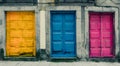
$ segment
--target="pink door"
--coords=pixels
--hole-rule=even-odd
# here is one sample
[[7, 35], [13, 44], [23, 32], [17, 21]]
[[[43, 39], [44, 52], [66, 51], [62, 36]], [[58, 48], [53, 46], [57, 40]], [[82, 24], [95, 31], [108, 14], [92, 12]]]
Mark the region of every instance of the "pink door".
[[113, 13], [109, 13], [95, 12], [91, 12], [89, 13], [90, 17], [89, 16], [90, 20], [89, 27], [90, 25], [89, 32], [90, 30], [89, 35], [90, 39], [89, 37], [90, 45], [90, 57], [114, 57], [114, 26], [113, 17]]

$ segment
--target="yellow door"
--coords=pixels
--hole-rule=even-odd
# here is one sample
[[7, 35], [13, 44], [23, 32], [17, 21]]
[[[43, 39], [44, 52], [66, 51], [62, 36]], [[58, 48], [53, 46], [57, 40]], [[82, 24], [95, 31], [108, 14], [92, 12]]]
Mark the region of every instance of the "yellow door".
[[27, 11], [23, 12], [16, 12], [12, 11], [14, 12], [6, 12], [6, 56], [11, 57], [24, 57], [22, 56], [28, 57], [32, 57], [36, 55], [36, 46], [35, 43], [36, 45], [35, 37], [36, 39], [35, 34], [35, 13], [33, 12], [28, 11], [26, 12]]

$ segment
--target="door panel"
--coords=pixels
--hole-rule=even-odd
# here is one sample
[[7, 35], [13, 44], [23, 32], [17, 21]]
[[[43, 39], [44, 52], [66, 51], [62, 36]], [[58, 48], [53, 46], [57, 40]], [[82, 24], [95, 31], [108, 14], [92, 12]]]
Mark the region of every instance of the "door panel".
[[64, 41], [63, 39], [64, 43], [64, 52], [65, 54], [69, 54], [75, 56], [75, 35], [76, 37], [75, 32], [75, 17], [74, 13], [70, 13], [66, 14], [62, 17], [64, 17], [63, 30], [63, 37]]
[[74, 33], [69, 32], [65, 32], [64, 35], [64, 40], [67, 41], [74, 41], [74, 35], [75, 37]]
[[56, 11], [58, 12], [51, 12], [51, 54], [52, 52], [51, 57], [75, 57], [75, 43], [76, 45], [75, 41], [76, 43], [75, 39], [76, 41], [75, 37], [76, 39], [75, 32], [76, 31], [75, 24], [75, 12], [69, 12], [71, 13], [67, 12], [60, 12]]
[[100, 57], [101, 55], [100, 56], [101, 49], [99, 48], [90, 48], [90, 57]]
[[62, 23], [61, 22], [57, 23], [58, 22], [52, 24], [53, 26], [53, 31], [61, 31], [62, 29]]
[[[72, 27], [74, 27], [74, 23], [70, 22], [72, 23], [70, 23], [66, 21], [66, 23], [64, 25], [64, 30], [67, 31], [71, 31], [75, 29]], [[71, 29], [70, 30], [70, 28], [71, 28]]]
[[53, 51], [62, 51], [62, 42], [53, 42]]
[[101, 36], [100, 31], [100, 18], [99, 13], [90, 13], [90, 31], [89, 29], [90, 33], [89, 36], [90, 34], [90, 57], [100, 57], [100, 46], [101, 42], [100, 37]]
[[35, 56], [36, 52], [35, 54], [36, 51], [35, 50], [36, 46], [35, 48], [35, 17], [34, 12], [6, 12], [6, 22], [7, 20], [6, 25], [6, 33], [7, 31], [6, 35], [7, 33], [6, 37], [7, 41], [6, 39], [6, 56], [11, 57], [19, 57], [24, 56], [28, 57]]
[[114, 26], [113, 17], [113, 13], [105, 13], [95, 12], [91, 12], [89, 13], [90, 17], [90, 27], [89, 32], [90, 30], [89, 34], [90, 32], [90, 57], [113, 57], [114, 55]]
[[62, 39], [62, 32], [53, 32], [53, 36], [54, 34], [53, 39], [55, 41], [61, 41]]
[[[114, 26], [113, 25], [114, 23], [113, 23], [113, 15], [111, 13], [104, 13], [101, 15], [102, 17], [101, 17], [101, 20], [102, 22], [100, 23], [105, 26], [104, 27], [101, 27], [102, 34], [101, 34], [101, 45], [103, 46], [101, 48], [103, 49], [101, 50], [101, 56], [106, 57], [108, 56], [109, 57], [110, 56], [110, 57], [113, 57], [114, 52], [113, 52], [114, 44], [113, 43], [115, 43], [113, 42], [115, 40], [113, 38], [114, 37]], [[107, 43], [104, 44], [105, 40]], [[104, 45], [103, 44], [104, 44]]]
[[74, 47], [75, 43], [76, 42], [65, 42], [65, 51], [64, 49], [65, 53], [75, 54], [73, 53], [75, 52], [74, 49], [70, 49]]
[[113, 39], [108, 38], [104, 38], [102, 42], [101, 47], [104, 47], [102, 48], [107, 47], [112, 47], [114, 42], [113, 43]]
[[104, 57], [108, 57], [112, 56], [111, 51], [113, 49], [109, 48], [102, 48], [101, 51], [101, 56]]
[[100, 30], [99, 29], [97, 30], [95, 29], [93, 30], [94, 29], [90, 30], [90, 37], [93, 38], [99, 39], [101, 35], [100, 34]]
[[95, 48], [96, 47], [100, 48], [100, 40], [98, 39], [90, 39], [91, 48]]

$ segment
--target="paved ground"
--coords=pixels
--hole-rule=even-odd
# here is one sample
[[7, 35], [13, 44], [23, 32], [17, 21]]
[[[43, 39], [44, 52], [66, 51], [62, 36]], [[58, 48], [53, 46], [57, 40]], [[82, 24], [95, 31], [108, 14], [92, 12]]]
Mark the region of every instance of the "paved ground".
[[82, 62], [84, 61], [78, 62], [54, 62], [40, 61], [33, 61], [35, 62], [31, 61], [0, 61], [0, 66], [120, 66], [120, 63], [116, 62], [110, 63], [112, 62]]

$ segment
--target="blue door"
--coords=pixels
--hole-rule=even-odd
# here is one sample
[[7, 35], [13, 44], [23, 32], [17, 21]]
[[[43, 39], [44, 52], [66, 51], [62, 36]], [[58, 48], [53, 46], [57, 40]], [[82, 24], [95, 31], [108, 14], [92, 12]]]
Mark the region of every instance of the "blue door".
[[71, 12], [67, 11], [51, 11], [51, 57], [56, 58], [68, 58], [75, 57], [76, 55], [76, 20], [75, 20], [76, 18], [75, 11], [69, 11]]

